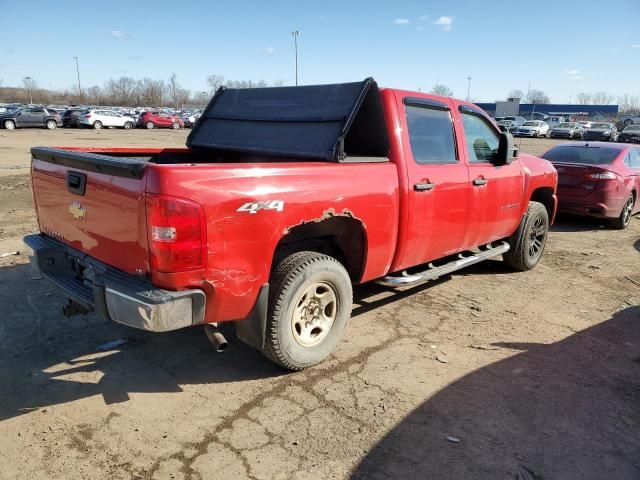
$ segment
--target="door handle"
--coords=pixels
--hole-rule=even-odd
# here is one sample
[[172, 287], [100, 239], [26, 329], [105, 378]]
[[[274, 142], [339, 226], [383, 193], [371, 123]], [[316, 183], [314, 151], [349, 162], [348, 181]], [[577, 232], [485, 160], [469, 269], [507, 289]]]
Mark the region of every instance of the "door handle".
[[484, 185], [488, 183], [488, 180], [485, 179], [481, 177], [480, 177], [473, 180], [473, 185], [476, 186], [480, 186]]
[[418, 183], [414, 184], [414, 190], [417, 191], [426, 191], [431, 190], [436, 187], [434, 183], [424, 182], [426, 183]]

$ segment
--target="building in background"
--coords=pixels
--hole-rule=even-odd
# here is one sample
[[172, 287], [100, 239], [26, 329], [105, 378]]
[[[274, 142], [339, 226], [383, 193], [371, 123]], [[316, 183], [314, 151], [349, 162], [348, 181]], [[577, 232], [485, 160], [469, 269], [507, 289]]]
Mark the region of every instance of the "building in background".
[[520, 116], [530, 119], [544, 119], [549, 116], [563, 116], [567, 121], [587, 119], [607, 119], [617, 117], [619, 110], [619, 105], [591, 105], [569, 104], [521, 104], [519, 98], [510, 98], [505, 101], [498, 101], [494, 103], [475, 103], [493, 117]]

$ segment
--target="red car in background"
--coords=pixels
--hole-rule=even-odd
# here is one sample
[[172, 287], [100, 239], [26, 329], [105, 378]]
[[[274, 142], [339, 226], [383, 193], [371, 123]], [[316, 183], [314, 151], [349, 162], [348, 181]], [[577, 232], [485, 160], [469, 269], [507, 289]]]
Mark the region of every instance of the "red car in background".
[[148, 111], [140, 114], [137, 121], [137, 126], [149, 129], [158, 128], [169, 128], [178, 129], [184, 127], [184, 122], [180, 117], [156, 111]]
[[632, 215], [640, 211], [640, 204], [637, 200], [640, 189], [640, 147], [627, 144], [615, 144], [600, 142], [590, 142], [586, 143], [568, 143], [555, 146], [541, 156], [552, 162], [558, 172], [558, 211], [580, 215], [610, 219], [615, 228], [625, 229], [629, 224]]

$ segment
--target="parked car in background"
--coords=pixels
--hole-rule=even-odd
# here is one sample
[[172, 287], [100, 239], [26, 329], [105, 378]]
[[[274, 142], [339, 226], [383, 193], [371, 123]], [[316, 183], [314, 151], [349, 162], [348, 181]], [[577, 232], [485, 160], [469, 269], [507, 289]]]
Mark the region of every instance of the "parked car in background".
[[171, 128], [176, 129], [184, 127], [184, 122], [180, 117], [173, 115], [156, 111], [149, 111], [141, 113], [137, 120], [137, 126], [149, 129], [158, 128]]
[[587, 144], [577, 143], [562, 144], [554, 147], [541, 156], [553, 163], [558, 173], [558, 211], [581, 215], [609, 219], [616, 228], [624, 229], [628, 226], [632, 215], [638, 212], [640, 208], [637, 196], [640, 191], [640, 148], [628, 145], [596, 142]]
[[640, 124], [636, 125], [629, 125], [624, 128], [618, 137], [618, 141], [628, 143], [640, 143]]
[[519, 137], [542, 137], [546, 136], [549, 131], [549, 127], [547, 123], [543, 121], [539, 120], [531, 120], [524, 122], [521, 126], [516, 129], [515, 135]]
[[544, 121], [549, 125], [550, 130], [551, 130], [562, 123], [566, 123], [566, 120], [564, 116], [563, 116], [552, 115], [547, 117]]
[[92, 127], [95, 129], [100, 129], [104, 127], [111, 127], [129, 129], [133, 128], [137, 121], [132, 117], [120, 114], [115, 111], [105, 110], [90, 110], [79, 116], [78, 121], [80, 127]]
[[583, 126], [576, 122], [565, 122], [559, 124], [551, 130], [550, 137], [553, 138], [582, 139], [585, 130]]
[[591, 121], [578, 121], [579, 124], [582, 125], [585, 130], [591, 127], [595, 122]]
[[640, 124], [640, 115], [632, 115], [628, 116], [623, 116], [620, 120], [621, 123], [626, 126], [636, 124]]
[[601, 141], [616, 141], [618, 137], [618, 132], [616, 126], [612, 123], [596, 122], [598, 123], [593, 123], [591, 127], [586, 130], [583, 136], [584, 140]]
[[512, 122], [509, 130], [511, 134], [512, 133], [515, 133], [518, 127], [522, 126], [526, 121], [525, 117], [519, 116], [508, 116], [504, 118], [504, 120], [508, 120]]
[[196, 121], [200, 118], [202, 113], [200, 112], [194, 112], [194, 113], [186, 115], [183, 117], [184, 125], [185, 127], [189, 127], [190, 128], [194, 126]]
[[27, 107], [20, 108], [0, 114], [0, 127], [10, 130], [17, 128], [41, 128], [54, 129], [62, 122], [59, 114], [50, 112], [43, 107]]
[[65, 111], [61, 114], [62, 123], [61, 127], [78, 127], [78, 120], [81, 115], [83, 115], [86, 110], [85, 108], [70, 108]]

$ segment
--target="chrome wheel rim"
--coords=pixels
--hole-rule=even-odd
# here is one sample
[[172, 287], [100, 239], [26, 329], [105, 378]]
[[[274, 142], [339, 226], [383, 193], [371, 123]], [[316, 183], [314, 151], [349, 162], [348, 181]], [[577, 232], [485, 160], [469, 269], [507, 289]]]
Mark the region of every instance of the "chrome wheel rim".
[[55, 128], [55, 122], [51, 120], [47, 122], [47, 127], [48, 129], [52, 129]]
[[622, 220], [624, 225], [627, 226], [630, 221], [631, 217], [631, 213], [633, 209], [633, 199], [634, 198], [630, 197], [625, 204], [623, 208], [622, 215]]
[[538, 216], [534, 221], [529, 234], [529, 246], [528, 250], [530, 259], [534, 259], [541, 254], [544, 245], [546, 234], [545, 222], [541, 216]]
[[338, 307], [337, 295], [332, 286], [325, 282], [314, 282], [305, 289], [297, 298], [291, 320], [291, 328], [293, 336], [297, 343], [304, 347], [311, 347], [320, 343], [326, 338], [336, 319]]
[[5, 126], [6, 129], [11, 130], [15, 128], [15, 126], [13, 122], [11, 121], [7, 121], [4, 126]]
[[146, 124], [146, 128], [148, 129], [152, 129], [154, 126], [155, 125], [151, 122], [147, 122]]

